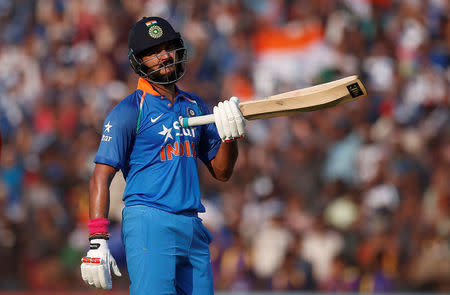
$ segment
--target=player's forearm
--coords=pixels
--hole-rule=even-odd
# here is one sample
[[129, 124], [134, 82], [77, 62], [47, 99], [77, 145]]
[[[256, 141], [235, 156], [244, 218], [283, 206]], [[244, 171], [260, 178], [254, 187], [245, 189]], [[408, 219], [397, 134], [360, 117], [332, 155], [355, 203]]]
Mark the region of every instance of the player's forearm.
[[217, 153], [215, 158], [211, 162], [212, 169], [213, 175], [216, 179], [223, 181], [227, 181], [231, 177], [233, 170], [235, 164], [238, 156], [238, 147], [236, 141], [229, 142], [222, 142]]
[[90, 197], [89, 208], [90, 219], [99, 218], [107, 218], [109, 210], [109, 189], [104, 187], [107, 185], [102, 185], [98, 182], [91, 178], [89, 193]]
[[109, 210], [110, 194], [109, 189], [113, 176], [114, 178], [115, 170], [111, 167], [107, 167], [96, 165], [96, 167], [90, 181], [89, 190], [89, 194], [90, 198], [89, 203], [89, 211], [90, 219], [101, 218], [107, 218]]

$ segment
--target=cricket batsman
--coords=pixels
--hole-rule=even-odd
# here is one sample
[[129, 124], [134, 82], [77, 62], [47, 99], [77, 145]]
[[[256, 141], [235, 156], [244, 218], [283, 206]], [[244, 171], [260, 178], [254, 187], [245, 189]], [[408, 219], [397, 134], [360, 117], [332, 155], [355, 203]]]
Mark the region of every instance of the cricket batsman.
[[245, 121], [238, 107], [239, 99], [234, 97], [222, 102], [212, 109], [217, 123], [183, 129], [178, 122], [179, 116], [188, 117], [210, 113], [200, 96], [179, 89], [175, 83], [185, 74], [186, 50], [182, 38], [166, 20], [158, 17], [144, 17], [131, 28], [128, 41], [129, 49], [128, 57], [132, 68], [139, 76], [136, 90], [117, 104], [105, 119], [101, 141], [94, 161], [96, 165], [89, 184], [90, 202], [89, 240], [90, 249], [82, 259], [81, 272], [83, 280], [89, 285], [102, 289], [112, 289], [111, 269], [117, 277], [121, 274], [108, 248], [108, 237], [109, 186], [116, 172], [120, 169], [126, 181], [123, 199], [125, 206], [122, 215], [122, 239], [124, 244], [130, 281], [130, 294], [214, 294], [214, 289], [210, 259], [209, 247], [212, 237], [197, 214], [206, 210], [201, 202], [197, 165], [197, 157], [207, 166], [212, 176], [221, 181], [229, 180], [238, 156], [236, 139], [244, 136]]

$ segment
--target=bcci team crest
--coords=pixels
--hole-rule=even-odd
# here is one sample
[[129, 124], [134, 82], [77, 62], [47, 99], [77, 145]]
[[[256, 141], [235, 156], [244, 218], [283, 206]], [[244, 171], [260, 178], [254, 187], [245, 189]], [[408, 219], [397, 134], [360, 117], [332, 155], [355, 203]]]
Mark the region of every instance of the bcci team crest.
[[163, 31], [161, 27], [157, 25], [157, 21], [155, 20], [150, 21], [146, 22], [146, 26], [149, 28], [148, 32], [151, 38], [157, 39], [159, 38], [163, 35]]
[[157, 25], [154, 25], [150, 27], [148, 32], [149, 32], [150, 37], [156, 39], [160, 38], [163, 34], [162, 28]]
[[188, 117], [192, 117], [196, 116], [196, 114], [194, 110], [192, 108], [188, 107], [187, 107], [186, 112], [188, 116]]

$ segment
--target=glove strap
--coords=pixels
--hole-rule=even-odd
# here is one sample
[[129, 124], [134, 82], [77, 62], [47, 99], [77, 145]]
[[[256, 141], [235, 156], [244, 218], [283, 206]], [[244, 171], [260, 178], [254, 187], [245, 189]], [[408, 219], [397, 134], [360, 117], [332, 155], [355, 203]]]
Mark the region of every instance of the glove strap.
[[94, 239], [102, 239], [109, 240], [110, 234], [111, 233], [95, 233], [97, 234], [93, 234], [89, 236], [89, 241], [93, 240]]

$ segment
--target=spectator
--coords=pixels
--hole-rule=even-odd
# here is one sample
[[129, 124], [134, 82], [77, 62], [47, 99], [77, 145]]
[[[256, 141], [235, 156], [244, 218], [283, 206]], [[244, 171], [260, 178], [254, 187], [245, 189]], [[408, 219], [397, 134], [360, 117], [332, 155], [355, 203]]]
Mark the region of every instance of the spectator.
[[330, 275], [332, 262], [335, 257], [343, 248], [343, 238], [335, 231], [331, 230], [326, 227], [323, 217], [320, 215], [315, 218], [314, 224], [311, 229], [304, 234], [300, 256], [311, 262], [314, 276], [320, 285]]

